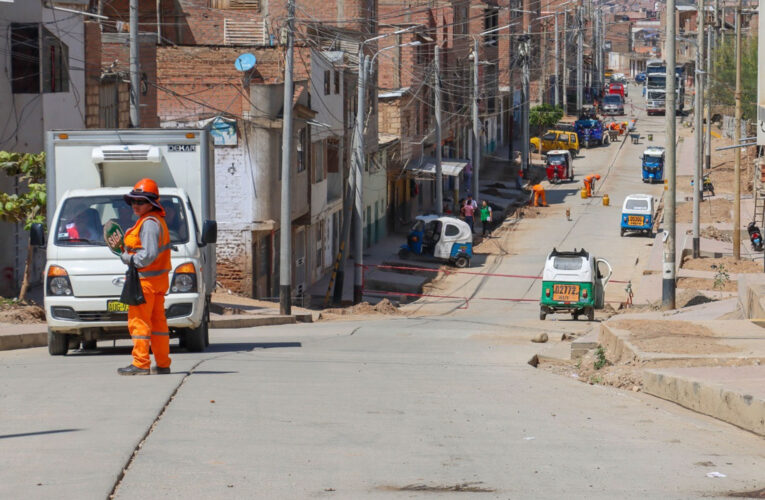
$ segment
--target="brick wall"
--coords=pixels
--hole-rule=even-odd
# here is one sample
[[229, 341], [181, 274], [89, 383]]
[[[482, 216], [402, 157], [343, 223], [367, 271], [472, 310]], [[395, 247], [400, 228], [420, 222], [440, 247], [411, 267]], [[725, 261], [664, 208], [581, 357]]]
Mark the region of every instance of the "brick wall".
[[217, 271], [217, 279], [223, 286], [237, 292], [248, 296], [252, 294], [253, 288], [252, 278], [253, 274], [252, 263], [252, 231], [244, 229], [229, 229], [219, 226], [218, 237], [216, 245]]
[[88, 128], [99, 128], [100, 100], [101, 62], [101, 32], [99, 23], [92, 21], [84, 21], [84, 33], [85, 45], [87, 49], [85, 52], [85, 126]]
[[[179, 47], [164, 46], [157, 49], [157, 83], [161, 88], [158, 98], [158, 113], [161, 121], [179, 120], [197, 117], [201, 118], [228, 113], [239, 117], [251, 107], [247, 96], [248, 88], [243, 85], [243, 74], [235, 69], [234, 62], [243, 50], [239, 47], [211, 47], [201, 46]], [[277, 83], [283, 81], [284, 61], [282, 47], [250, 49], [256, 55], [257, 65], [249, 74], [250, 83]], [[310, 68], [310, 49], [306, 47], [295, 47], [294, 79], [298, 81], [307, 79]]]

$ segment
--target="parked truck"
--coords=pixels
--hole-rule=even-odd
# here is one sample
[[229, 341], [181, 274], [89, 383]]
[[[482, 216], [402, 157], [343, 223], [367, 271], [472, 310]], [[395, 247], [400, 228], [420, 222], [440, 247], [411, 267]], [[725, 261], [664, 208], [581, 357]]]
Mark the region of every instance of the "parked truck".
[[[125, 232], [137, 219], [123, 198], [141, 178], [152, 178], [158, 183], [172, 245], [171, 256], [170, 288], [166, 296], [165, 309], [171, 336], [179, 338], [181, 345], [192, 351], [203, 351], [209, 343], [208, 329], [210, 301], [216, 278], [215, 242], [217, 238], [214, 202], [214, 168], [212, 139], [208, 129], [132, 129], [128, 130], [94, 130], [48, 131], [45, 138], [47, 169], [47, 242], [42, 225], [32, 226], [31, 244], [46, 247], [44, 302], [48, 331], [48, 347], [50, 355], [62, 355], [81, 343], [92, 346], [98, 341], [129, 337], [127, 326], [127, 306], [119, 301], [125, 277], [126, 266], [109, 250], [100, 231], [103, 224], [111, 220], [118, 222]], [[72, 231], [81, 220], [94, 226], [87, 231]]]
[[[661, 114], [665, 114], [666, 92], [666, 84], [667, 72], [666, 63], [660, 60], [652, 60], [647, 63], [644, 94], [646, 99], [646, 109], [648, 115]], [[675, 108], [677, 113], [681, 115], [684, 110], [685, 91], [683, 74], [684, 70], [683, 66], [677, 66], [675, 72]]]

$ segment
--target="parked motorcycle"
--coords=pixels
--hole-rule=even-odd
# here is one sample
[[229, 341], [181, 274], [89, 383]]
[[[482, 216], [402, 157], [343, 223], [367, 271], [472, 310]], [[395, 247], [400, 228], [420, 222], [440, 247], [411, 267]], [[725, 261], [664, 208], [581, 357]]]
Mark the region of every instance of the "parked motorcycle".
[[755, 225], [754, 220], [748, 224], [747, 228], [749, 235], [753, 250], [758, 252], [763, 250], [763, 240], [760, 228]]

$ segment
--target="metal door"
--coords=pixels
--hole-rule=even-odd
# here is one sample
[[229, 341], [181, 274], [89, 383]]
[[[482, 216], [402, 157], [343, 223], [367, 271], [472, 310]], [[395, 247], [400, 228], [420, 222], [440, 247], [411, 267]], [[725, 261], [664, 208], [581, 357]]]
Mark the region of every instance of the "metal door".
[[295, 230], [294, 259], [295, 264], [294, 279], [294, 294], [298, 296], [302, 296], [305, 290], [305, 276], [306, 272], [305, 267], [305, 231], [303, 226]]

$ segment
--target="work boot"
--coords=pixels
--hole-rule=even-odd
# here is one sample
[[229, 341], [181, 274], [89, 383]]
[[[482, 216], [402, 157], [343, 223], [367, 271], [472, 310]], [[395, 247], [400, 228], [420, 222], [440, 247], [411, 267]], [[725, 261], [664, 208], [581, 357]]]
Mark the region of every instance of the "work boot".
[[125, 367], [117, 369], [119, 375], [149, 375], [150, 371], [149, 369], [142, 369], [132, 364]]
[[163, 367], [156, 366], [152, 367], [151, 372], [153, 374], [169, 374], [172, 372], [171, 371], [170, 367]]

